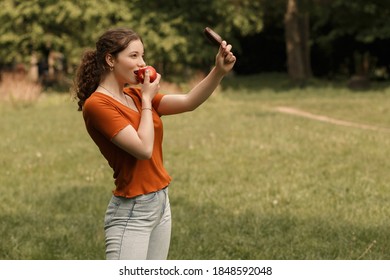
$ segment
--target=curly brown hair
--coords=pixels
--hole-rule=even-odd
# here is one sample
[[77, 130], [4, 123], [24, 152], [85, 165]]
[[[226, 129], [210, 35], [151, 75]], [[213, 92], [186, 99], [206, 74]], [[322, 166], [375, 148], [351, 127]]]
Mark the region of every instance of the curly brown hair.
[[75, 96], [78, 101], [78, 110], [81, 111], [85, 102], [96, 89], [104, 76], [111, 70], [105, 59], [107, 54], [110, 54], [114, 57], [128, 46], [131, 41], [136, 40], [142, 40], [138, 34], [132, 30], [127, 28], [116, 28], [107, 30], [96, 42], [96, 50], [86, 50], [83, 55], [81, 62], [77, 70], [74, 85]]

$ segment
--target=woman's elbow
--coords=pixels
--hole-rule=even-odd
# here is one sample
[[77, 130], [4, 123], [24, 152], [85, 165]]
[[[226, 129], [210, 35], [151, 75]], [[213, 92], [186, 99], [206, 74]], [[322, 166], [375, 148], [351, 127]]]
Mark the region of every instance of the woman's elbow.
[[148, 154], [144, 154], [146, 155], [139, 155], [137, 158], [137, 159], [142, 160], [150, 160], [152, 157], [151, 153], [150, 155]]
[[189, 104], [185, 104], [183, 107], [183, 111], [186, 112], [191, 112], [198, 108], [200, 104], [192, 103], [187, 103]]
[[153, 151], [152, 147], [150, 150], [150, 148], [146, 148], [144, 149], [135, 155], [137, 159], [142, 160], [148, 160], [152, 158]]
[[153, 147], [144, 146], [140, 146], [136, 148], [132, 147], [129, 147], [125, 145], [120, 145], [116, 143], [122, 150], [135, 158], [141, 160], [147, 160], [151, 159], [153, 152]]

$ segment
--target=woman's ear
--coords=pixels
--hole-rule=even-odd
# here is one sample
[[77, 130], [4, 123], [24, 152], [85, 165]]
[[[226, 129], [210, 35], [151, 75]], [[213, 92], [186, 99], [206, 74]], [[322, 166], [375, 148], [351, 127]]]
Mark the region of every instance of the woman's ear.
[[114, 67], [114, 59], [112, 55], [111, 54], [107, 54], [105, 58], [106, 62], [110, 69], [112, 71]]

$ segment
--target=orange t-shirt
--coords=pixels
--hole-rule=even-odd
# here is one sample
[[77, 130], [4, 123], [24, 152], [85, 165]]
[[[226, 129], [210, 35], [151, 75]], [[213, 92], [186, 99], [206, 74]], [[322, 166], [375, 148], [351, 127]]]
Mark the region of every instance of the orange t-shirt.
[[124, 92], [132, 98], [138, 110], [138, 112], [129, 108], [113, 98], [102, 93], [94, 92], [85, 102], [83, 109], [83, 115], [87, 131], [100, 150], [100, 151], [114, 171], [113, 175], [116, 187], [112, 194], [117, 196], [121, 196], [129, 198], [163, 189], [170, 183], [171, 178], [165, 169], [163, 165], [162, 143], [163, 139], [163, 126], [160, 117], [156, 111], [163, 96], [162, 94], [157, 94], [152, 101], [153, 112], [152, 110], [155, 133], [154, 145], [151, 159], [147, 160], [140, 160], [115, 145], [111, 140], [116, 134], [128, 125], [132, 125], [137, 131], [141, 118], [142, 106], [141, 93], [139, 89], [133, 88], [125, 88]]

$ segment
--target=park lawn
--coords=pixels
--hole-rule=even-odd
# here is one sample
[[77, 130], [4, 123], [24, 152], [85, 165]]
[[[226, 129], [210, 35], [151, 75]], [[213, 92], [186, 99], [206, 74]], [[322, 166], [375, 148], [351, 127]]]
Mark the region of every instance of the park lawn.
[[[163, 118], [165, 128], [164, 155], [165, 164], [173, 179], [170, 189], [170, 198], [173, 218], [172, 239], [169, 259], [390, 259], [389, 223], [390, 177], [388, 155], [390, 151], [389, 132], [341, 126], [277, 112], [275, 107], [286, 106], [347, 121], [390, 128], [390, 88], [383, 86], [364, 91], [349, 91], [342, 86], [317, 82], [302, 88], [291, 87], [283, 77], [256, 76], [247, 78], [226, 78], [223, 87], [200, 108], [192, 112]], [[43, 94], [37, 103], [16, 108], [6, 103], [0, 104], [1, 115], [0, 222], [0, 259], [104, 259], [104, 242], [103, 217], [113, 186], [112, 172], [86, 132], [80, 112], [67, 94]]]

